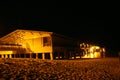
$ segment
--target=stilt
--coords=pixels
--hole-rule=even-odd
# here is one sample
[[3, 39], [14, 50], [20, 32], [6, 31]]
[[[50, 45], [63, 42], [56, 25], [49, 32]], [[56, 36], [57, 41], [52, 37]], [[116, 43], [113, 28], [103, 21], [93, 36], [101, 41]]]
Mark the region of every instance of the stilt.
[[38, 53], [36, 53], [36, 59], [38, 59]]
[[51, 51], [50, 54], [50, 59], [53, 60], [53, 55]]
[[8, 55], [6, 53], [5, 58], [8, 58]]
[[9, 54], [9, 57], [12, 58], [12, 54]]
[[45, 53], [42, 53], [42, 59], [45, 60]]
[[4, 58], [4, 54], [2, 54], [2, 58]]
[[32, 58], [32, 53], [30, 53], [30, 58]]

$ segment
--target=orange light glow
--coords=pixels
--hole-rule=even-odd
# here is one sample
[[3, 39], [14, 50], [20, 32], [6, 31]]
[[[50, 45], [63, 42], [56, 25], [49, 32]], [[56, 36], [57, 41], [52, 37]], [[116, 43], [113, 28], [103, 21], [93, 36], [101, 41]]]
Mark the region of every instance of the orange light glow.
[[100, 46], [91, 46], [86, 48], [81, 48], [84, 49], [86, 51], [88, 51], [81, 57], [84, 58], [98, 58], [102, 57], [101, 54], [102, 54], [101, 49], [103, 51], [105, 52], [105, 47], [104, 50], [103, 49], [103, 48], [98, 47]]

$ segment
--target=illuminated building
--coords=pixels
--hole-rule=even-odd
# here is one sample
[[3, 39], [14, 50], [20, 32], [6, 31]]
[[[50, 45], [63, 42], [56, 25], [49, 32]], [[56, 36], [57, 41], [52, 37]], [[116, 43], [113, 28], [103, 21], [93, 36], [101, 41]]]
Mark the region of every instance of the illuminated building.
[[52, 59], [50, 60], [57, 59], [69, 59], [73, 57], [75, 58], [76, 57], [75, 54], [76, 53], [78, 52], [80, 47], [77, 45], [77, 41], [71, 38], [58, 34], [52, 32], [42, 31], [26, 30], [24, 30], [18, 29], [6, 35], [1, 38], [0, 39], [0, 58], [27, 58], [44, 59], [42, 60], [47, 59]]
[[83, 50], [82, 53], [82, 58], [101, 58], [105, 57], [105, 53], [106, 51], [104, 50], [106, 49], [99, 46], [93, 45], [82, 43], [80, 45], [81, 50]]

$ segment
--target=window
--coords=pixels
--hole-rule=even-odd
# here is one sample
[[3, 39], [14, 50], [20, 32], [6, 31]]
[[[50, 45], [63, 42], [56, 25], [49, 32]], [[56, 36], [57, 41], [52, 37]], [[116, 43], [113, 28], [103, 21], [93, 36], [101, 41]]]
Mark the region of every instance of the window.
[[49, 37], [43, 37], [43, 46], [50, 46], [51, 44], [51, 38]]

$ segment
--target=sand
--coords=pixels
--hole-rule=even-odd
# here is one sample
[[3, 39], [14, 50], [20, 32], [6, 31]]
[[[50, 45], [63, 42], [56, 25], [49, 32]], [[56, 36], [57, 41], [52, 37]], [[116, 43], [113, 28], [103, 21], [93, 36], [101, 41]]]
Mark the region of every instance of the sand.
[[33, 59], [29, 59], [23, 58], [25, 59], [13, 58], [15, 59], [0, 59], [0, 80], [120, 80], [120, 62], [118, 58], [110, 58], [92, 59], [88, 59], [70, 60], [49, 60]]

